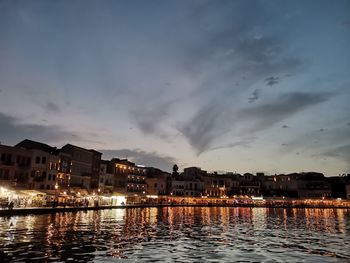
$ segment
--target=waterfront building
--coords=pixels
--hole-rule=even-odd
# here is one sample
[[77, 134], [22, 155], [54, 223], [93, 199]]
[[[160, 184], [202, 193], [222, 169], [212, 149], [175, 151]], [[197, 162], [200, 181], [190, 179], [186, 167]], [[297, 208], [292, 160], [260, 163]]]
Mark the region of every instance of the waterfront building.
[[232, 173], [220, 174], [219, 174], [215, 172], [214, 173], [205, 175], [203, 177], [205, 190], [204, 188], [204, 195], [210, 197], [226, 197], [234, 195], [239, 193], [239, 180], [238, 180], [236, 175]]
[[348, 184], [345, 186], [346, 190], [346, 199], [350, 199], [350, 184]]
[[261, 194], [261, 185], [260, 176], [259, 178], [250, 173], [246, 173], [239, 177], [239, 194], [241, 195], [256, 196], [260, 196]]
[[110, 162], [112, 164], [114, 172], [114, 191], [120, 193], [131, 195], [145, 195], [146, 193], [147, 187], [145, 179], [146, 179], [146, 168], [135, 164], [135, 163], [131, 162], [126, 159], [113, 158]]
[[17, 187], [21, 188], [26, 188], [28, 184], [28, 181], [31, 169], [32, 153], [29, 151], [11, 146], [4, 145], [0, 145], [0, 185], [3, 186], [12, 188]]
[[171, 174], [168, 173], [156, 168], [150, 167], [148, 167], [147, 170], [146, 182], [147, 186], [147, 195], [157, 196], [162, 195], [166, 195], [170, 194], [171, 184]]
[[70, 187], [75, 188], [77, 192], [84, 189], [87, 190], [92, 190], [92, 188], [98, 188], [98, 184], [100, 167], [100, 162], [102, 154], [94, 150], [90, 150], [70, 144], [66, 144], [66, 145], [62, 147], [61, 152], [67, 154], [71, 156], [71, 164]]
[[341, 174], [343, 175], [329, 177], [325, 178], [330, 185], [331, 187], [331, 194], [332, 198], [344, 198], [344, 199], [348, 198], [346, 187], [349, 183], [350, 185], [350, 175]]
[[53, 192], [57, 189], [58, 181], [59, 160], [60, 160], [58, 153], [60, 153], [58, 149], [49, 145], [43, 143], [30, 140], [26, 139], [17, 144], [15, 147], [27, 150], [31, 153], [30, 174], [27, 183], [29, 189], [33, 189], [46, 190], [46, 192]]
[[109, 165], [109, 161], [103, 160], [101, 160], [100, 167], [100, 176], [98, 190], [100, 193], [104, 193], [108, 194], [113, 193], [114, 187], [114, 178], [113, 169], [109, 169], [112, 167]]
[[203, 176], [207, 175], [207, 172], [200, 169], [201, 168], [195, 167], [188, 167], [190, 168], [185, 168], [183, 173], [181, 173], [178, 175], [173, 176], [171, 186], [171, 195], [177, 196], [194, 197], [202, 196], [204, 192], [204, 185]]
[[72, 163], [72, 159], [71, 155], [60, 151], [59, 154], [59, 160], [57, 177], [58, 189], [62, 191], [62, 190], [67, 192], [70, 188], [71, 168]]
[[323, 174], [319, 173], [311, 172], [305, 173], [294, 173], [286, 175], [283, 174], [271, 176], [265, 179], [263, 183], [264, 187], [264, 194], [271, 196], [281, 196], [303, 198], [322, 198], [331, 197], [331, 187], [329, 182], [327, 182]]
[[90, 149], [89, 151], [92, 153], [91, 173], [91, 189], [95, 189], [95, 190], [99, 188], [100, 167], [101, 161], [102, 153], [99, 152], [95, 150]]

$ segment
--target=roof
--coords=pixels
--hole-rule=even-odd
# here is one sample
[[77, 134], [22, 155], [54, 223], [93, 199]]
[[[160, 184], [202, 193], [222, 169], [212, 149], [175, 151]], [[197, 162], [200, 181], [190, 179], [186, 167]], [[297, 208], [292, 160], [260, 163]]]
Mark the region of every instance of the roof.
[[62, 149], [66, 147], [76, 148], [82, 150], [90, 152], [95, 153], [102, 155], [102, 153], [92, 149], [88, 149], [78, 146], [74, 145], [67, 143], [69, 144], [64, 145], [62, 148]]
[[22, 148], [30, 150], [36, 149], [34, 150], [39, 150], [52, 154], [58, 154], [59, 150], [55, 147], [53, 147], [47, 144], [31, 140], [27, 139], [26, 139], [15, 145], [15, 147]]

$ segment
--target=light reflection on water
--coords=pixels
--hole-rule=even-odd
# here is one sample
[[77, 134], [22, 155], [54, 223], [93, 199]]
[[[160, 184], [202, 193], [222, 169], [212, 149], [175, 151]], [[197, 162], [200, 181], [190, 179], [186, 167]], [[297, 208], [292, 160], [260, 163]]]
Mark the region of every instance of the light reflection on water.
[[120, 260], [131, 262], [238, 262], [350, 262], [350, 210], [336, 209], [296, 209], [201, 207], [171, 207], [167, 208], [137, 208], [65, 213], [29, 216], [0, 217], [0, 262], [24, 261], [28, 259], [40, 261], [71, 261], [79, 262], [94, 261], [98, 262]]

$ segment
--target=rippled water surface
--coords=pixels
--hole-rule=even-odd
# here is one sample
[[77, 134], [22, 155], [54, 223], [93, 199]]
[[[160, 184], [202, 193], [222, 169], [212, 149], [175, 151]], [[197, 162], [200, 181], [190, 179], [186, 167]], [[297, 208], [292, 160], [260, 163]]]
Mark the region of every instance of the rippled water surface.
[[131, 262], [320, 262], [350, 262], [350, 210], [334, 209], [279, 209], [257, 208], [232, 208], [171, 207], [167, 208], [135, 208], [39, 215], [7, 217], [0, 217], [0, 262], [30, 261], [73, 262], [108, 262], [112, 261]]

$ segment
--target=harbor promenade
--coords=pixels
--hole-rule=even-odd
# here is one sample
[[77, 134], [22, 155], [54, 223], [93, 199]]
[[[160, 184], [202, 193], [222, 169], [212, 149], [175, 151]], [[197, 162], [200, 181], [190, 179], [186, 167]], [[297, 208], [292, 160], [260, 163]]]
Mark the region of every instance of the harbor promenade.
[[132, 204], [109, 206], [88, 206], [66, 207], [62, 206], [52, 207], [34, 207], [6, 209], [7, 208], [0, 209], [0, 216], [14, 216], [36, 214], [43, 214], [56, 213], [71, 212], [95, 210], [114, 209], [124, 209], [137, 208], [156, 207], [160, 208], [171, 207], [248, 207], [252, 208], [256, 207], [265, 208], [303, 208], [326, 209], [350, 209], [350, 200], [281, 200], [277, 199], [275, 200], [270, 200], [262, 202], [248, 203], [237, 203], [225, 202], [217, 203], [213, 202], [201, 203], [178, 203], [174, 202], [162, 203], [154, 203]]

